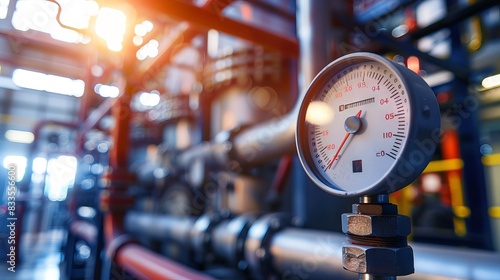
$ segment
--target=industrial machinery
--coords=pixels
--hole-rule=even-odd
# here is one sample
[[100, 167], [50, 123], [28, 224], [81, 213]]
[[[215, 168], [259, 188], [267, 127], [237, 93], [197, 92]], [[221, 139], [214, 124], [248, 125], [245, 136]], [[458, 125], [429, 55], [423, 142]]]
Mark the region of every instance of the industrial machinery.
[[[25, 233], [37, 232], [50, 224], [38, 202], [57, 186], [44, 178], [55, 178], [58, 173], [47, 166], [69, 162], [76, 175], [64, 182], [64, 195], [44, 203], [67, 209], [69, 217], [65, 223], [64, 272], [69, 279], [406, 279], [497, 279], [500, 274], [500, 217], [498, 133], [498, 86], [491, 86], [494, 74], [500, 71], [498, 48], [500, 22], [498, 1], [429, 0], [425, 1], [232, 0], [107, 1], [36, 1], [45, 9], [32, 9], [27, 0], [10, 1], [7, 17], [16, 31], [6, 33], [0, 53], [18, 44], [12, 54], [47, 58], [55, 64], [34, 62], [28, 66], [56, 74], [74, 76], [68, 84], [77, 84], [81, 90], [68, 97], [80, 112], [70, 120], [37, 124], [27, 158], [26, 175], [19, 185], [19, 197], [34, 198], [23, 202], [25, 221]], [[41, 32], [41, 26], [22, 24], [23, 7], [39, 21], [39, 10], [47, 12], [52, 24], [77, 39], [68, 49], [61, 47], [46, 57], [47, 48], [37, 47], [48, 38], [33, 43], [21, 32]], [[17, 86], [17, 59], [2, 60], [2, 75], [12, 74], [12, 83], [1, 81], [15, 91], [25, 90], [35, 79]], [[87, 24], [69, 25], [69, 14], [75, 2], [84, 2]], [[46, 136], [41, 127], [66, 139], [60, 142]], [[47, 167], [41, 171], [34, 163], [42, 161]], [[39, 80], [55, 78], [44, 74]]]

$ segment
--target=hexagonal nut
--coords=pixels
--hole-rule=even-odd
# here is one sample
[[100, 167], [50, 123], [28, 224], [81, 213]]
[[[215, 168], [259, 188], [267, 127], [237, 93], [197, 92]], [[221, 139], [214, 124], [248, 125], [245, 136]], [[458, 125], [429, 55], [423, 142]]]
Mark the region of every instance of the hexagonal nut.
[[387, 237], [404, 237], [410, 234], [411, 230], [411, 222], [409, 217], [401, 215], [373, 215], [351, 214], [342, 214], [342, 229], [344, 233], [362, 236]]
[[344, 244], [343, 249], [343, 266], [345, 269], [353, 272], [384, 276], [400, 276], [410, 274], [414, 272], [414, 261], [412, 248], [409, 246], [398, 248], [375, 247], [371, 247], [348, 244]]
[[384, 214], [388, 215], [389, 214], [394, 215], [398, 213], [398, 210], [397, 205], [388, 203], [361, 203], [357, 204], [352, 204], [352, 209], [353, 213], [357, 214], [374, 215], [380, 215]]

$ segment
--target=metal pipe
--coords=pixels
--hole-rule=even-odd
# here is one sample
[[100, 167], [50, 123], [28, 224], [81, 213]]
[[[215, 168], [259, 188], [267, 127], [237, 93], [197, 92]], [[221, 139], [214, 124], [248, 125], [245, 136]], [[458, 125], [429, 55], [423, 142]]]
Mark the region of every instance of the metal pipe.
[[244, 255], [244, 243], [250, 226], [256, 218], [252, 215], [243, 215], [232, 219], [223, 221], [216, 225], [212, 232], [211, 250], [213, 251], [215, 255], [225, 260], [228, 264], [242, 268], [246, 266], [246, 262], [243, 261]]
[[302, 0], [297, 0], [297, 29], [299, 44], [299, 60], [298, 83], [299, 97], [292, 111], [281, 119], [273, 120], [260, 124], [240, 133], [235, 137], [233, 145], [233, 160], [244, 163], [254, 163], [258, 164], [295, 151], [295, 132], [296, 120], [303, 97], [309, 84], [320, 70], [329, 63], [329, 48], [328, 31], [329, 25], [325, 24], [329, 21], [330, 2], [323, 0], [314, 1]]
[[[411, 244], [414, 251], [415, 269], [416, 273], [414, 275], [419, 277], [419, 279], [430, 279], [437, 276], [442, 277], [438, 279], [496, 279], [500, 273], [500, 253], [474, 249], [448, 247], [428, 244]], [[403, 277], [399, 279], [416, 279], [411, 275]]]
[[272, 237], [270, 249], [269, 249], [272, 256], [273, 267], [281, 274], [284, 279], [357, 279], [357, 274], [344, 270], [342, 264], [342, 245], [345, 240], [345, 235], [312, 230], [296, 229], [286, 229], [277, 233]]
[[173, 241], [184, 246], [189, 246], [190, 242], [190, 232], [194, 225], [196, 220], [195, 218], [187, 217], [168, 216], [135, 212], [129, 212], [125, 218], [125, 227], [128, 232], [140, 236], [145, 235], [150, 238]]
[[[279, 273], [283, 279], [358, 279], [358, 275], [342, 268], [342, 246], [346, 239], [344, 234], [307, 229], [293, 228], [287, 228], [272, 234], [269, 249], [273, 269]], [[415, 262], [415, 274], [397, 278], [402, 279], [438, 279], [442, 280], [453, 279], [495, 279], [500, 273], [500, 254], [486, 251], [463, 248], [454, 248], [435, 245], [411, 244], [414, 252]], [[192, 218], [154, 215], [150, 214], [130, 213], [127, 217], [127, 229], [133, 229], [138, 234], [145, 237], [156, 238], [189, 244], [188, 237], [189, 225], [194, 223]], [[241, 236], [245, 237], [249, 227], [242, 224], [249, 222], [241, 216], [232, 220], [222, 222], [212, 231], [211, 242], [212, 252], [226, 261], [239, 260], [235, 256], [238, 242], [236, 236]], [[234, 227], [243, 232], [239, 233], [235, 232]], [[185, 234], [185, 239], [179, 236]]]
[[[240, 132], [233, 139], [231, 149], [227, 156], [231, 160], [235, 161], [243, 165], [253, 165], [260, 164], [283, 155], [293, 153], [295, 149], [295, 132], [296, 120], [300, 105], [308, 85], [314, 77], [329, 61], [328, 50], [328, 26], [324, 24], [329, 19], [329, 1], [321, 0], [315, 1], [297, 0], [297, 25], [300, 54], [298, 87], [299, 91], [299, 96], [293, 109], [286, 115], [280, 118], [261, 123]], [[217, 158], [217, 163], [224, 166], [228, 160], [223, 154], [218, 154], [221, 150], [221, 143], [214, 141], [203, 146], [196, 146], [181, 155], [181, 165], [188, 166], [192, 157]]]
[[128, 244], [119, 249], [115, 258], [117, 264], [129, 272], [141, 279], [161, 279], [182, 280], [187, 279], [210, 280], [215, 279], [190, 268], [181, 265], [165, 258], [141, 246], [134, 244]]
[[106, 191], [101, 194], [100, 201], [101, 207], [107, 210], [104, 216], [104, 235], [107, 247], [107, 255], [106, 268], [103, 273], [104, 278], [110, 277], [113, 261], [128, 272], [141, 279], [170, 279], [174, 280], [183, 279], [214, 279], [210, 277], [168, 259], [132, 242], [132, 240], [123, 234], [125, 226], [125, 215], [126, 209], [130, 206], [132, 201], [130, 196], [127, 192], [128, 186], [131, 181], [132, 176], [128, 171], [129, 126], [131, 117], [129, 113], [130, 107], [130, 99], [132, 87], [128, 84], [124, 93], [118, 100], [116, 106], [112, 108], [113, 115], [117, 121], [112, 133], [115, 140], [114, 145], [110, 153], [110, 165], [113, 171], [106, 176], [109, 181]]
[[[345, 271], [342, 267], [342, 245], [345, 240], [345, 236], [341, 234], [310, 230], [298, 229], [286, 229], [275, 234], [272, 239], [270, 251], [272, 256], [273, 266], [285, 277], [297, 277], [295, 279], [357, 279], [357, 274]], [[438, 279], [443, 280], [450, 279], [494, 279], [500, 275], [500, 254], [491, 252], [464, 248], [456, 248], [433, 245], [411, 244], [414, 252], [415, 262], [415, 274], [399, 277], [399, 279]]]

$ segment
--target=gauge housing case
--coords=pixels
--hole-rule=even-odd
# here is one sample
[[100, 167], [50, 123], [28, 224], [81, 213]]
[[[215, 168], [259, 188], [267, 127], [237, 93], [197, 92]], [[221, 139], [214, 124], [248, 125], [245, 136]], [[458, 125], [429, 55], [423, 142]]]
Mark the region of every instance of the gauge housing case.
[[[329, 64], [318, 73], [307, 90], [299, 110], [296, 131], [296, 142], [299, 159], [306, 173], [317, 186], [329, 193], [340, 196], [353, 196], [389, 194], [403, 188], [414, 181], [422, 172], [432, 158], [436, 148], [439, 144], [441, 132], [440, 125], [440, 110], [434, 93], [427, 83], [417, 74], [405, 67], [373, 53], [359, 52], [347, 55], [337, 59]], [[406, 91], [410, 109], [410, 122], [407, 136], [399, 156], [386, 173], [381, 175], [380, 179], [368, 186], [351, 191], [346, 191], [341, 186], [337, 186], [328, 181], [314, 165], [311, 152], [308, 144], [306, 114], [310, 102], [314, 100], [323, 89], [330, 79], [342, 71], [350, 67], [363, 62], [375, 62], [387, 67], [402, 83]]]

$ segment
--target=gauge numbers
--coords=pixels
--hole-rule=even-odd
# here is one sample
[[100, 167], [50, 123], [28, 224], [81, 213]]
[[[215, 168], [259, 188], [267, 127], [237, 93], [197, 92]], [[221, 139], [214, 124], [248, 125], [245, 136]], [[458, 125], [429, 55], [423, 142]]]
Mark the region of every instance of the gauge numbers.
[[[429, 151], [418, 162], [412, 161], [412, 152], [416, 147], [413, 142], [424, 141], [430, 135], [432, 130], [440, 127], [439, 108], [432, 91], [422, 79], [408, 69], [387, 60], [377, 55], [365, 53], [356, 53], [336, 60], [321, 71], [310, 86], [300, 109], [297, 127], [297, 146], [301, 162], [310, 178], [320, 187], [333, 194], [351, 196], [392, 192], [405, 186], [417, 177], [424, 169], [431, 157], [437, 143], [431, 143]], [[394, 176], [398, 176], [398, 181], [392, 180]]]

